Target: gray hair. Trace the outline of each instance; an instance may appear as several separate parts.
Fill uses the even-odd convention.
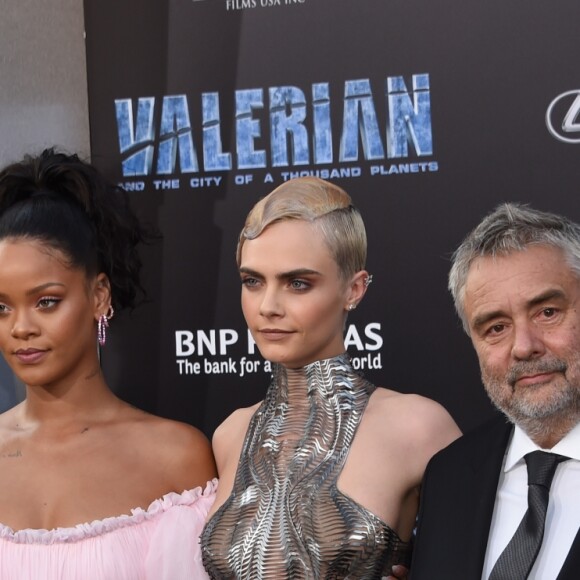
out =
[[[522,251],[533,245],[551,246],[561,250],[573,271],[580,276],[580,226],[562,216],[532,209],[525,205],[506,203],[499,206],[482,220],[480,224],[465,238],[452,257],[452,265],[449,275],[448,287],[453,297],[455,307],[465,330],[469,335],[469,328],[464,309],[465,287],[470,267],[476,258],[487,257],[506,256],[514,252]]]

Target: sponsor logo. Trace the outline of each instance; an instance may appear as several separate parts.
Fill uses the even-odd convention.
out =
[[[201,375],[228,374],[243,377],[247,375],[262,372],[271,372],[271,362],[260,359],[253,339],[248,329],[244,338],[235,329],[188,330],[175,330],[175,350],[177,371],[179,375]],[[360,328],[352,324],[347,327],[345,335],[345,347],[355,354],[352,358],[353,367],[357,370],[382,369],[382,356],[380,350],[383,345],[380,322],[371,322]],[[239,344],[245,351],[242,356],[236,356],[231,352]]]
[[[546,124],[548,129],[552,136],[561,141],[567,143],[580,143],[580,89],[578,90],[571,90],[558,95],[550,104],[546,113]]]

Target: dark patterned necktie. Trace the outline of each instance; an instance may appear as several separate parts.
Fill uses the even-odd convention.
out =
[[[527,465],[528,475],[528,509],[514,535],[498,559],[490,575],[488,580],[526,580],[540,549],[544,533],[545,520],[549,498],[549,490],[558,464],[569,459],[566,457],[541,451],[534,451],[524,457]]]

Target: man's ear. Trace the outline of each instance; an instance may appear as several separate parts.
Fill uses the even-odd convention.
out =
[[[94,292],[95,320],[99,320],[102,315],[108,316],[111,308],[111,297],[112,299],[110,283],[107,274],[101,273],[95,277],[93,292]]]

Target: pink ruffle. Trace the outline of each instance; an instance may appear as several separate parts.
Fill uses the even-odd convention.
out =
[[[68,543],[77,542],[87,538],[98,536],[147,521],[153,520],[173,507],[178,506],[191,506],[204,499],[213,501],[219,480],[215,479],[208,482],[204,488],[200,486],[191,490],[186,490],[180,494],[171,492],[152,502],[147,509],[137,508],[131,510],[131,515],[116,516],[81,524],[67,528],[56,528],[51,530],[39,529],[24,529],[16,531],[0,523],[0,539],[22,544],[43,544]]]

